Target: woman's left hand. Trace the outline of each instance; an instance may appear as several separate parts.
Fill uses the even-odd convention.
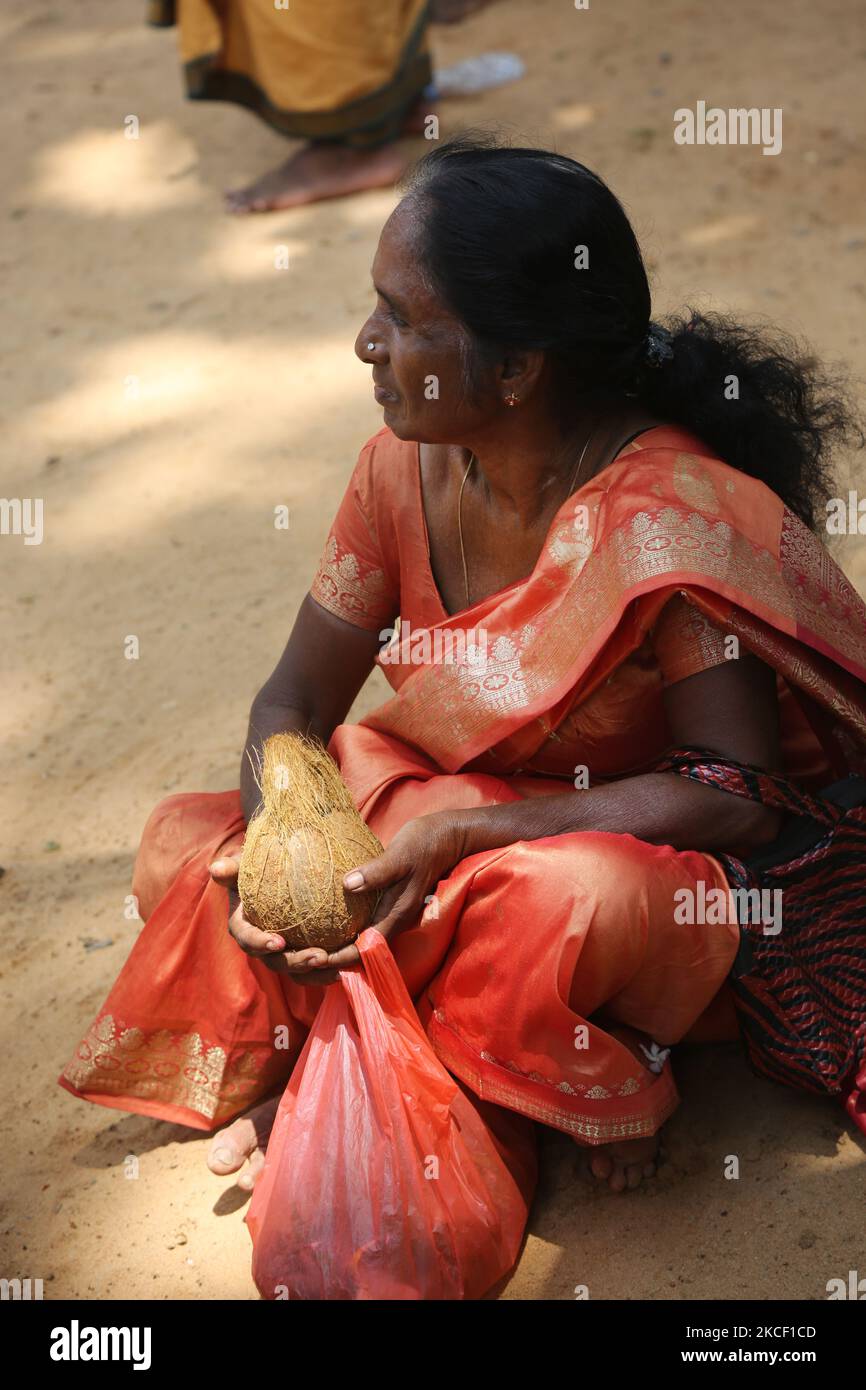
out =
[[[423,911],[426,899],[437,885],[464,856],[463,835],[455,817],[446,811],[423,816],[406,823],[379,857],[359,866],[344,877],[343,884],[350,898],[353,893],[381,890],[382,896],[371,924],[387,938],[415,924]],[[339,971],[358,966],[360,954],[356,945],[350,945],[332,954],[319,965],[314,965],[304,976],[303,984],[330,984],[338,978]]]

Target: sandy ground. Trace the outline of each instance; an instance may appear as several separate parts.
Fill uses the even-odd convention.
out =
[[[44,1278],[47,1297],[254,1298],[241,1192],[204,1169],[205,1140],[175,1127],[76,1103],[53,1082],[129,951],[137,928],[122,916],[138,834],[152,805],[170,790],[235,786],[248,704],[281,649],[357,451],[380,420],[351,343],[369,304],[368,263],[393,195],[375,193],[298,212],[237,221],[222,215],[220,191],[272,165],[284,144],[243,111],[183,103],[171,32],[146,29],[136,0],[4,3],[0,9],[3,122],[8,144],[2,263],[11,287],[4,317],[13,348],[4,367],[3,494],[44,497],[47,535],[39,547],[3,536],[4,657],[13,678],[2,709],[6,735],[2,902],[7,914],[3,974],[3,1275]],[[776,319],[861,375],[864,367],[864,155],[857,133],[866,49],[855,0],[724,5],[638,0],[577,12],[568,0],[503,0],[462,28],[436,31],[436,52],[444,62],[491,48],[517,51],[529,66],[522,84],[443,108],[442,132],[489,121],[577,156],[606,175],[632,212],[654,269],[657,313],[686,301],[720,303]],[[824,1298],[827,1279],[866,1268],[863,1231],[864,1153],[835,1108],[759,1084],[728,1046],[680,1052],[676,1066],[685,1102],[667,1131],[670,1160],[653,1186],[622,1200],[597,1192],[577,1173],[575,1148],[559,1134],[546,1137],[543,1179],[524,1255],[504,1297],[570,1299],[579,1283],[595,1298]],[[676,148],[671,139],[671,111],[697,101],[784,108],[784,153],[770,159],[754,148]],[[844,563],[864,587],[862,542],[850,542]],[[291,530],[274,531],[273,507],[290,506]],[[274,245],[289,247],[289,270],[274,270]],[[128,114],[142,123],[138,142],[122,137]],[[371,682],[355,713],[372,707],[382,690]],[[139,637],[140,660],[124,659],[124,638]],[[740,1157],[740,1179],[724,1178],[726,1155]],[[139,1179],[124,1178],[127,1154],[140,1158]]]

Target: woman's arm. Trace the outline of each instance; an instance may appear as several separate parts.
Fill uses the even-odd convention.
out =
[[[387,936],[417,921],[425,898],[458,861],[477,852],[503,847],[519,841],[582,831],[613,831],[684,849],[746,852],[774,840],[781,820],[774,810],[670,773],[649,773],[594,787],[497,806],[436,813],[406,823],[381,856],[343,879],[346,890],[383,889],[375,925]],[[779,737],[775,673],[762,662],[749,656],[699,672],[667,688],[665,701],[672,746],[703,746],[725,757],[771,769],[778,767]],[[356,964],[358,952],[352,945],[322,961],[323,982],[336,978],[335,971]]]
[[[344,720],[356,696],[373,667],[379,646],[378,633],[354,626],[330,613],[308,595],[302,602],[291,635],[275,669],[253,700],[241,768],[241,797],[244,816],[248,823],[260,803],[259,792],[254,773],[264,740],[273,733],[295,731],[316,736],[326,745],[337,725]]]
[[[679,849],[746,852],[771,842],[778,832],[780,816],[770,808],[667,773],[650,773],[562,795],[455,813],[465,855],[526,839],[586,830],[625,832],[650,842],[670,844]],[[772,769],[778,768],[779,738],[775,672],[760,660],[747,656],[695,674],[667,688],[664,702],[673,746],[708,748],[723,757]]]
[[[354,626],[331,614],[308,595],[302,604],[284,652],[275,669],[253,701],[241,770],[241,800],[247,824],[258,807],[260,798],[253,768],[257,767],[263,741],[272,733],[294,731],[316,735],[326,744],[336,726],[342,722],[375,661],[379,645],[378,633]],[[229,932],[244,952],[261,959],[270,969],[305,979],[313,967],[327,963],[327,953],[318,947],[290,953],[279,935],[263,931],[245,917],[237,891],[238,859],[222,857],[209,866],[213,879],[229,891]]]

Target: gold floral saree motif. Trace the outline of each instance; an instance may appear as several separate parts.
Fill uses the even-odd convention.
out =
[[[267,1083],[267,1073],[274,1071],[274,1050],[265,1046],[228,1057],[225,1048],[207,1042],[200,1034],[162,1029],[149,1033],[137,1027],[126,1028],[110,1014],[101,1014],[93,1024],[64,1070],[63,1078],[76,1092],[87,1093],[94,1085],[102,1095],[134,1095],[194,1112],[216,1123],[252,1103]]]
[[[866,607],[817,539],[763,484],[710,457],[652,447],[624,457],[598,475],[565,503],[530,579],[445,620],[442,626],[471,627],[486,632],[486,653],[472,664],[436,664],[384,668],[397,693],[363,722],[419,748],[448,771],[455,771],[491,747],[503,767],[522,765],[563,717],[640,644],[665,602],[678,591],[743,635],[751,617],[749,649],[774,664],[775,642],[790,643],[785,672],[858,739],[866,739]]]

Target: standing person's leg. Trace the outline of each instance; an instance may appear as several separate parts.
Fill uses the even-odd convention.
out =
[[[358,149],[345,142],[312,142],[250,184],[226,193],[226,206],[230,212],[238,214],[281,210],[377,188],[391,186],[399,179],[406,166],[406,157],[396,140],[392,140],[371,149]]]
[[[418,128],[418,101],[433,76],[426,43],[429,8],[426,0],[322,0],[314,4],[279,6],[268,0],[181,0],[178,9],[181,53],[188,96],[195,100],[225,100],[248,107],[279,133],[306,143],[258,181],[227,194],[230,211],[245,212],[279,209],[393,183],[406,164],[398,142],[407,129]]]

